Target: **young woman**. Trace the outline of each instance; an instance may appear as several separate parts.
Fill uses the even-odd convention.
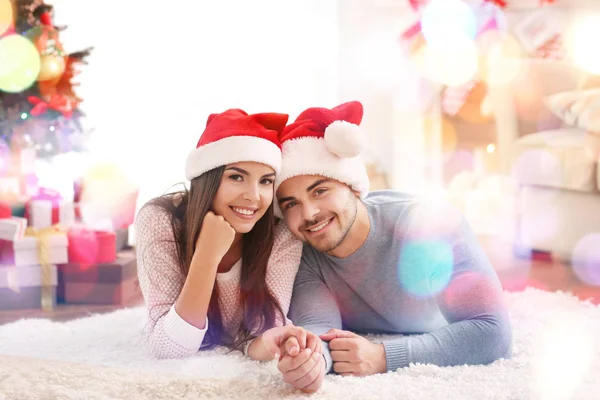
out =
[[[191,182],[189,190],[153,199],[140,210],[136,219],[136,243],[139,281],[147,307],[149,322],[147,337],[152,354],[160,359],[195,355],[200,349],[223,345],[242,350],[255,360],[270,360],[285,351],[284,342],[296,337],[302,347],[308,346],[317,352],[317,337],[293,326],[286,318],[292,293],[293,282],[300,262],[302,246],[285,227],[284,222],[276,223],[272,204],[275,174],[279,173],[281,158],[279,136],[289,116],[281,114],[248,114],[237,108],[211,115],[195,150],[190,153],[186,162],[186,176]]]

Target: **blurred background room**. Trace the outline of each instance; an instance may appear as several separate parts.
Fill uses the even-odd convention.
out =
[[[0,323],[40,314],[39,308],[52,309],[48,317],[64,319],[141,302],[135,281],[134,233],[131,227],[137,210],[149,199],[178,187],[173,185],[184,182],[184,161],[211,113],[237,106],[249,112],[274,111],[290,113],[290,119],[309,106],[331,107],[344,101],[360,100],[366,109],[362,126],[370,139],[365,158],[374,189],[392,188],[451,202],[463,212],[477,234],[507,290],[518,291],[530,286],[551,291],[563,290],[600,303],[600,54],[595,47],[600,38],[600,2],[594,0],[413,0],[193,1],[151,2],[139,0],[0,0],[0,139],[1,263],[29,266],[21,269],[0,268]],[[50,253],[41,258],[34,241],[44,235]],[[69,228],[64,232],[51,232],[58,225]]]

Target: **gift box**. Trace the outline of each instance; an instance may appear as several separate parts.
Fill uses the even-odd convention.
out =
[[[74,205],[72,202],[60,200],[32,200],[28,203],[27,210],[28,224],[36,229],[41,229],[49,227],[53,225],[59,224],[63,226],[69,226],[75,223],[75,210]]]
[[[58,301],[69,304],[105,304],[122,305],[139,296],[140,292],[137,277],[137,264],[135,254],[132,250],[125,252],[120,252],[115,261],[108,263],[94,264],[90,265],[74,263],[59,265],[58,284],[57,291]]]
[[[12,208],[9,203],[1,201],[0,202],[0,219],[4,219],[9,218],[12,216]]]
[[[7,265],[24,266],[39,265],[44,263],[55,264],[68,263],[68,243],[67,234],[56,232],[50,235],[46,233],[35,235],[26,232],[24,237],[13,241],[0,239],[0,265]]]
[[[116,237],[116,233],[111,231],[91,230],[86,228],[74,227],[68,230],[68,258],[70,263],[81,264],[96,264],[109,263],[115,261],[117,252]]]
[[[27,228],[27,221],[25,218],[15,217],[6,218],[0,219],[0,240],[13,241],[23,239]]]
[[[129,228],[123,228],[115,230],[116,236],[116,250],[117,252],[125,250],[131,247],[129,244]]]
[[[49,285],[45,288],[42,287],[43,275],[42,267],[38,265],[33,266],[8,266],[0,267],[0,310],[12,310],[29,309],[52,308],[56,303],[56,292],[58,280],[57,273],[57,265],[48,265],[49,279]]]

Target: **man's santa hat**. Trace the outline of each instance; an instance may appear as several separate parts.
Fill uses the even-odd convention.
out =
[[[365,148],[367,143],[364,134],[359,126],[363,116],[363,107],[360,102],[352,101],[338,106],[332,109],[320,108],[310,108],[301,113],[294,122],[286,127],[281,138],[282,148],[282,166],[281,173],[276,176],[275,191],[287,179],[301,175],[318,175],[337,180],[346,184],[363,198],[368,194],[370,184],[365,166],[359,155]],[[277,216],[282,217],[281,211],[276,203],[275,209]]]
[[[186,165],[186,179],[191,180],[214,168],[237,162],[259,162],[272,167],[277,175],[280,173],[281,163],[281,144],[279,138],[288,120],[289,116],[285,114],[271,113],[262,113],[249,115],[241,109],[230,109],[222,113],[210,115],[207,121],[206,127],[197,144],[196,148],[188,154]]]

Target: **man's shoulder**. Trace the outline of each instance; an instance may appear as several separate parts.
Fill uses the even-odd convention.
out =
[[[414,229],[419,232],[425,230],[431,233],[446,234],[453,232],[464,222],[462,213],[454,206],[449,202],[443,199],[433,198],[428,198],[399,191],[391,190],[371,191],[364,201],[365,204],[377,221],[382,220],[392,222],[398,224],[408,229]]]
[[[395,190],[377,190],[369,193],[363,201],[371,216],[376,222],[382,219],[386,221],[403,218],[420,204],[421,200],[417,196]]]
[[[385,190],[377,190],[369,192],[365,198],[364,201],[365,204],[376,206],[394,204],[409,204],[418,201],[418,197],[414,195],[404,192],[396,190],[387,189]]]

